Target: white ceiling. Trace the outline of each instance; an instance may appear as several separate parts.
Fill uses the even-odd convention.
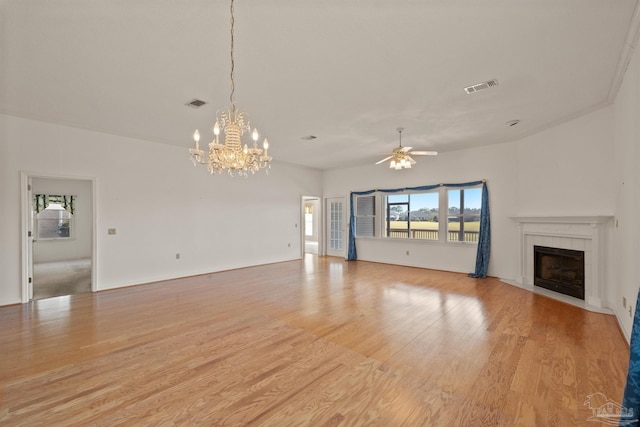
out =
[[[320,169],[374,163],[397,145],[397,127],[404,126],[403,143],[420,150],[447,151],[514,140],[610,103],[616,93],[638,33],[638,0],[236,0],[236,103],[270,142],[273,159]],[[184,147],[191,147],[193,129],[199,128],[205,142],[211,139],[216,109],[229,105],[229,1],[213,0],[0,0],[0,112]],[[491,79],[500,81],[497,87],[471,95],[465,94],[463,87]],[[211,103],[197,110],[183,105],[195,97]],[[511,128],[504,123],[516,118],[522,122]],[[313,141],[301,139],[309,135],[318,136]]]

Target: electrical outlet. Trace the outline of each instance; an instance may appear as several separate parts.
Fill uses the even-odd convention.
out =
[[[408,249],[406,252],[406,255],[410,255],[410,251]]]
[[[180,253],[176,253],[175,258],[176,260],[180,260],[181,258],[181,257]]]
[[[622,298],[622,302],[623,308],[626,308],[626,303],[627,305],[626,299],[627,298],[623,296]]]
[[[291,243],[288,243],[288,247],[291,247]]]

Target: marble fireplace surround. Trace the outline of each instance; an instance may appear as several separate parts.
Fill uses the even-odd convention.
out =
[[[595,311],[608,312],[605,289],[608,278],[610,263],[608,249],[609,235],[613,220],[613,216],[574,216],[552,217],[517,216],[510,218],[517,224],[518,234],[519,262],[519,271],[515,285],[519,286],[556,299],[578,306]],[[534,287],[534,245],[583,251],[585,256],[585,300],[581,300],[539,287]]]

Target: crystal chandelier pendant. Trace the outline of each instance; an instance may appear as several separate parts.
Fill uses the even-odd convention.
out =
[[[242,176],[247,177],[249,172],[253,174],[261,169],[269,169],[272,158],[268,155],[269,141],[264,139],[262,149],[257,146],[259,135],[255,127],[252,133],[253,147],[249,148],[247,144],[243,145],[242,140],[243,135],[251,130],[247,115],[236,108],[234,100],[235,85],[234,76],[235,65],[234,60],[234,0],[231,0],[231,85],[232,89],[230,94],[231,108],[225,108],[217,112],[215,124],[213,128],[214,138],[208,145],[209,151],[207,155],[199,147],[200,134],[197,128],[193,135],[195,146],[189,150],[191,160],[194,165],[203,164],[207,166],[208,171],[212,174],[216,173],[221,174],[225,172],[232,176]],[[223,142],[220,141],[221,132],[223,136]]]

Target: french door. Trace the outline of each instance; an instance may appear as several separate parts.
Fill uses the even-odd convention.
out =
[[[345,206],[345,200],[342,196],[338,198],[329,198],[325,199],[326,203],[326,250],[326,255],[331,256],[345,257],[345,251],[346,225],[345,217],[346,213]]]

